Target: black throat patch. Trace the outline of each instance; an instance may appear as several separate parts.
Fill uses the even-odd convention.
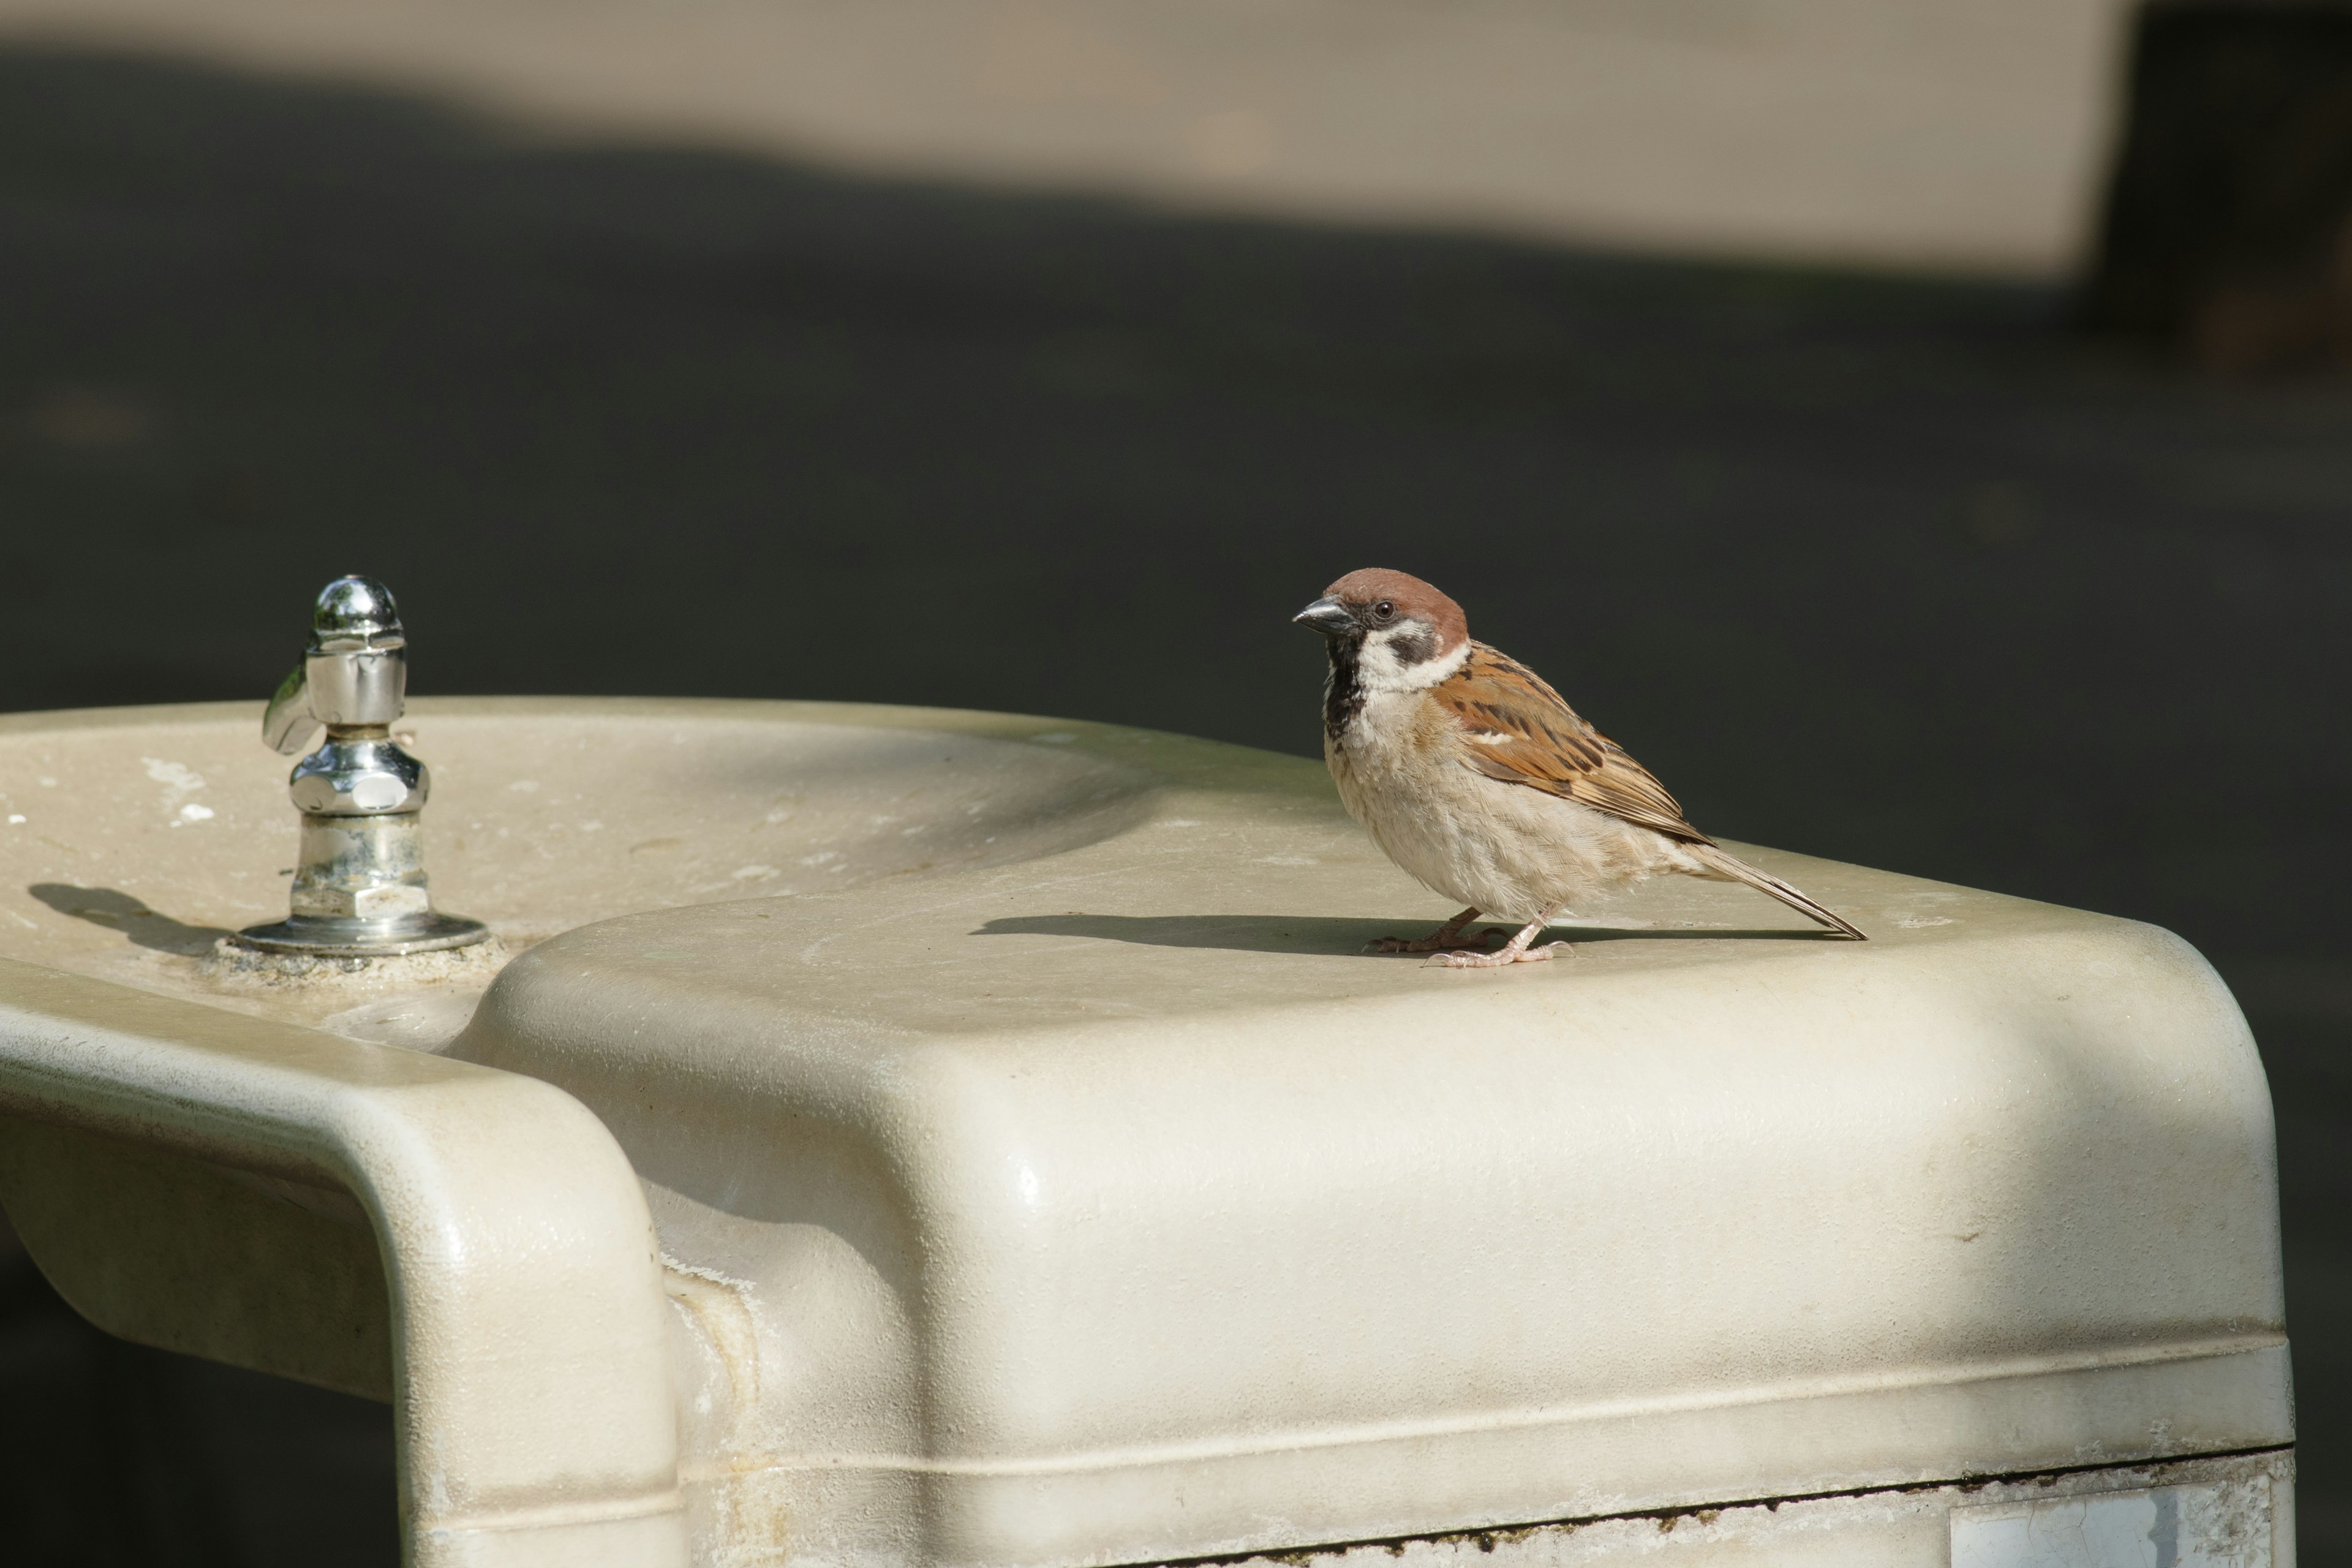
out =
[[[1323,711],[1326,738],[1335,742],[1340,740],[1360,713],[1365,700],[1359,667],[1362,640],[1360,635],[1330,638],[1328,645],[1329,672],[1327,681]]]

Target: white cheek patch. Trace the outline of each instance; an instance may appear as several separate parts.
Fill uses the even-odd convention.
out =
[[[1367,637],[1358,658],[1359,677],[1365,689],[1372,690],[1414,690],[1435,685],[1459,669],[1468,658],[1469,647],[1466,641],[1444,657],[1408,665],[1401,657],[1396,646],[1400,641],[1433,641],[1434,633],[1423,621],[1408,620]]]
[[[1359,676],[1363,684],[1373,689],[1394,689],[1403,684],[1404,668],[1388,640],[1388,634],[1379,634],[1366,639],[1359,656]]]

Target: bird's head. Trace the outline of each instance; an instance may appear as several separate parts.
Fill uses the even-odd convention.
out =
[[[1370,689],[1412,689],[1435,684],[1459,668],[1470,647],[1465,616],[1457,603],[1432,585],[1403,573],[1370,567],[1344,575],[1293,618],[1296,623],[1309,626],[1328,637],[1335,665],[1353,664],[1359,681]]]

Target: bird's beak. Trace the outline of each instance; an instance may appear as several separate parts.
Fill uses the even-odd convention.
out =
[[[1327,596],[1311,603],[1294,617],[1294,624],[1307,625],[1328,637],[1340,636],[1356,628],[1353,616],[1336,599]]]

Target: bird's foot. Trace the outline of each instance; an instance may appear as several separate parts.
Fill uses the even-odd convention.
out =
[[[1476,968],[1501,967],[1515,963],[1547,962],[1558,955],[1575,957],[1577,951],[1570,942],[1559,941],[1529,947],[1509,947],[1491,952],[1455,951],[1434,953],[1424,965],[1454,968]]]
[[[1472,909],[1464,911],[1427,936],[1420,938],[1384,937],[1369,943],[1364,952],[1382,954],[1431,952],[1451,948],[1465,941],[1463,931],[1478,918],[1479,910]],[[1491,943],[1500,932],[1492,929],[1468,940],[1475,943]]]
[[[1427,964],[1453,968],[1479,968],[1500,967],[1520,963],[1547,962],[1561,952],[1573,954],[1574,949],[1565,941],[1532,945],[1559,910],[1557,907],[1548,909],[1523,928],[1501,949],[1492,952],[1453,951],[1434,953]]]

